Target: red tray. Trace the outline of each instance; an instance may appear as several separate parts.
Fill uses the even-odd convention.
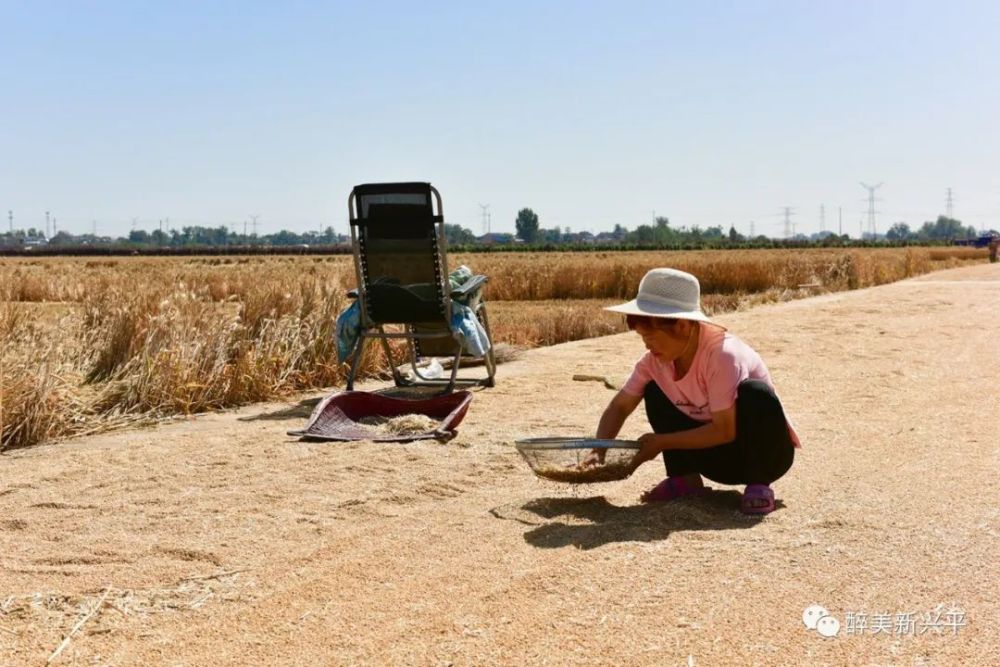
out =
[[[469,391],[460,391],[427,398],[407,399],[360,391],[345,391],[328,396],[316,406],[304,430],[288,431],[289,435],[300,436],[305,440],[344,441],[364,440],[401,442],[425,439],[449,440],[456,435],[455,429],[465,416],[473,397]],[[439,421],[439,425],[431,430],[416,434],[394,435],[374,435],[370,429],[358,424],[361,419],[374,416],[395,417],[406,414],[422,414]]]

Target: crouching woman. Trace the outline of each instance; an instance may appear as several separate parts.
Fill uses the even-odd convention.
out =
[[[601,415],[596,437],[614,438],[628,417],[642,401],[652,430],[638,439],[641,446],[632,463],[635,468],[663,453],[667,478],[641,496],[643,502],[665,501],[706,492],[702,477],[725,485],[746,485],[740,507],[746,514],[766,514],[774,510],[775,500],[770,485],[790,470],[799,439],[785,415],[763,360],[751,347],[708,318],[700,309],[700,286],[695,276],[673,269],[653,269],[642,278],[636,300],[606,309],[625,314],[629,329],[641,336],[647,351],[636,364],[628,380]]]

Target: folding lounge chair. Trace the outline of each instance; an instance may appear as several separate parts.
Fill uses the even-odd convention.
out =
[[[396,386],[446,385],[449,393],[457,384],[494,386],[495,362],[483,291],[487,278],[481,275],[472,276],[457,289],[450,288],[442,203],[439,192],[428,183],[358,184],[349,196],[350,224],[358,287],[347,294],[359,300],[361,328],[346,387],[351,391],[366,342],[373,338],[379,339],[391,367]],[[463,352],[464,334],[451,328],[454,299],[471,307],[491,342],[484,358],[486,378],[458,377],[461,359],[470,357]],[[389,338],[406,338],[413,378],[405,377],[399,370],[388,345]],[[426,377],[420,366],[423,359],[440,356],[452,358],[450,379]],[[401,325],[402,331],[386,331],[385,325]],[[432,196],[437,208],[435,215]]]

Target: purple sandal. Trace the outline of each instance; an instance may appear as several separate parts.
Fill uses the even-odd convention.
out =
[[[768,485],[760,484],[751,484],[746,487],[741,500],[741,510],[744,514],[753,515],[763,515],[772,512],[775,508],[775,503],[774,492]]]
[[[710,491],[704,485],[699,475],[696,483],[689,482],[685,476],[672,476],[663,480],[652,489],[644,493],[640,499],[644,503],[669,501],[682,497],[692,495],[701,495]]]

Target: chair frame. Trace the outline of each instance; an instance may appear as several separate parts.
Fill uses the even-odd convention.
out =
[[[488,280],[485,276],[476,275],[455,291],[450,288],[442,199],[438,190],[429,184],[420,184],[427,186],[433,198],[431,204],[432,213],[436,202],[437,213],[433,215],[440,283],[437,287],[443,299],[444,327],[443,331],[417,331],[412,323],[375,322],[370,318],[367,306],[367,284],[365,272],[366,252],[362,233],[358,228],[365,223],[358,209],[358,188],[363,186],[356,186],[349,195],[348,204],[352,247],[358,288],[348,292],[348,296],[359,299],[361,330],[354,352],[346,387],[348,391],[352,390],[367,339],[379,339],[397,387],[414,386],[444,386],[446,393],[454,390],[457,385],[495,387],[496,365],[492,335],[484,301],[480,300],[472,310],[486,331],[491,346],[484,356],[487,378],[458,377],[458,373],[464,344],[464,335],[459,331],[452,331],[450,326],[453,312],[452,299],[480,291]],[[456,351],[453,355],[450,378],[427,378],[420,372],[418,355],[420,339],[449,338],[454,340]],[[394,360],[388,341],[393,338],[407,340],[409,359],[414,379],[405,378]],[[401,324],[405,329],[399,332],[385,331],[385,324]],[[386,183],[379,186],[412,185],[407,183]]]

